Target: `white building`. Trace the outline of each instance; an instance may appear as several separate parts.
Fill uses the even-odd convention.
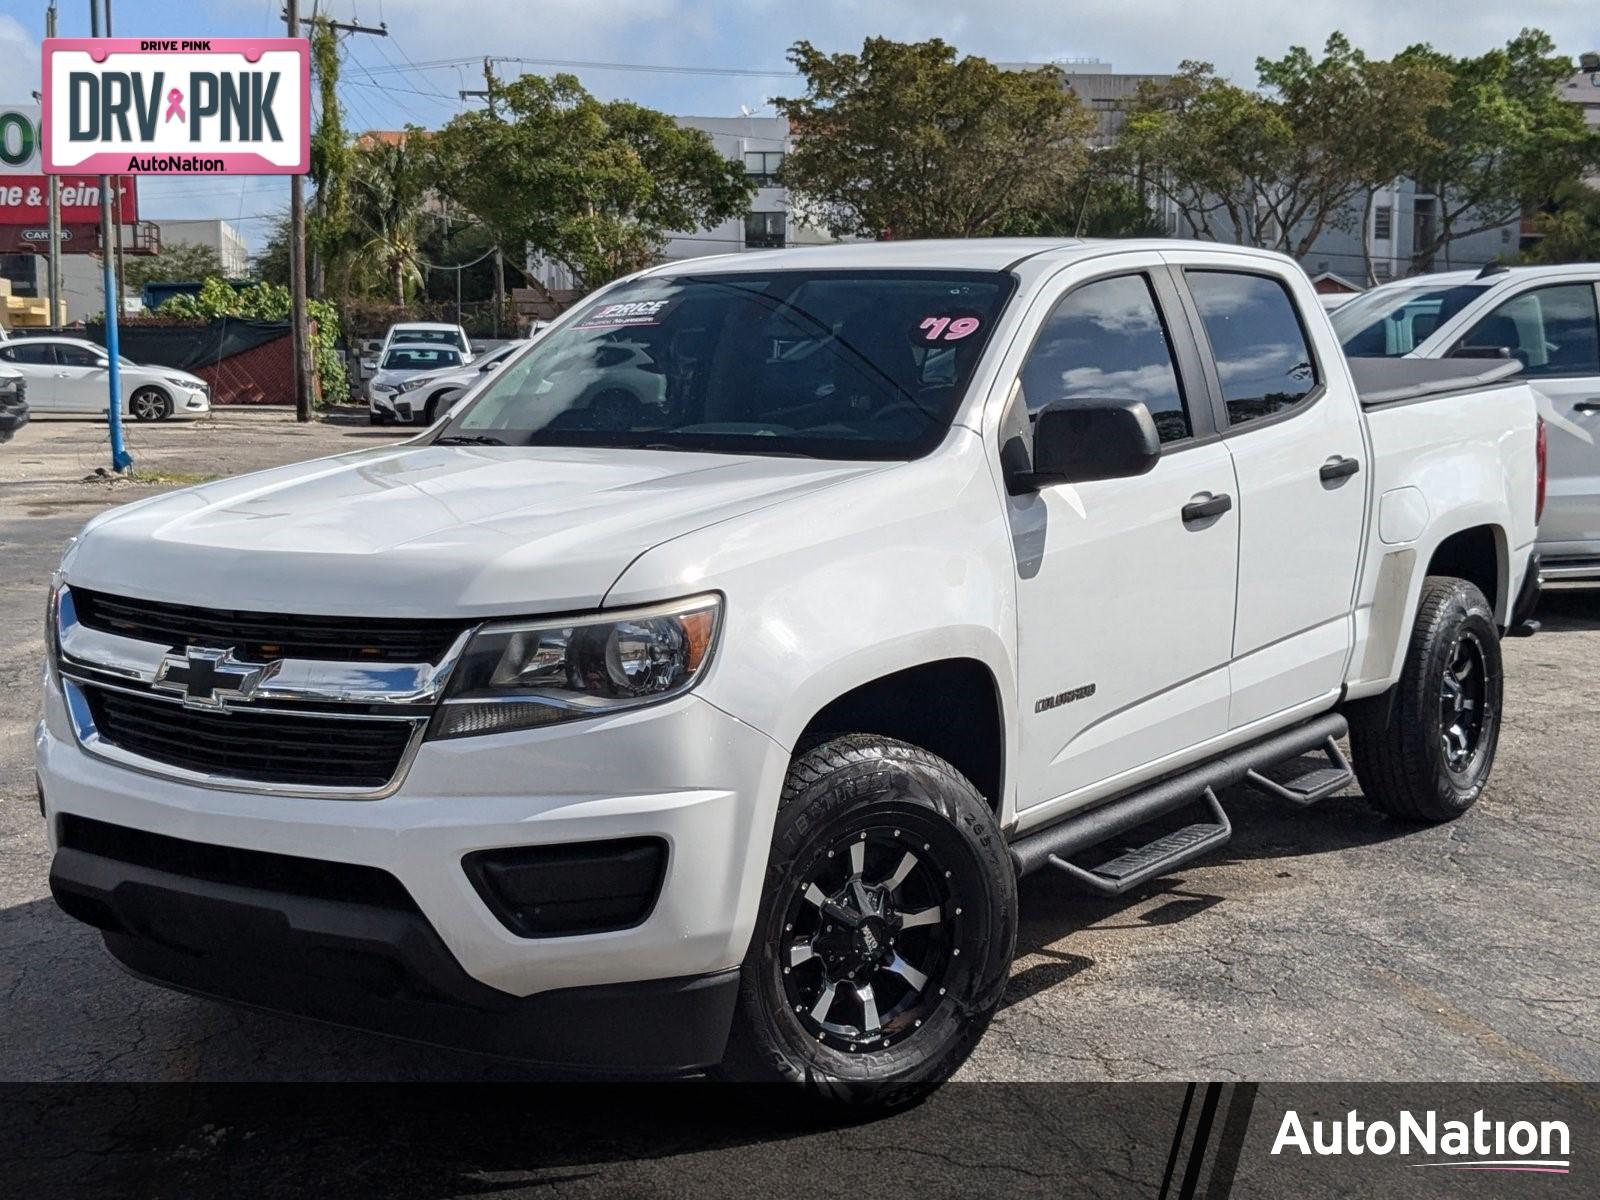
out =
[[[242,278],[248,275],[249,255],[247,243],[241,234],[228,221],[220,219],[168,220],[162,219],[152,222],[159,227],[162,247],[170,247],[178,243],[207,246],[217,253],[225,278]]]

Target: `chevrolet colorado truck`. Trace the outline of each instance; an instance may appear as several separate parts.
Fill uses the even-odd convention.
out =
[[[954,1073],[997,1011],[1014,951],[1019,876],[1046,869],[1094,895],[1126,893],[1223,844],[1232,831],[1218,791],[1242,783],[1301,809],[1349,784],[1344,735],[1366,800],[1399,821],[1450,821],[1486,787],[1501,722],[1501,635],[1527,627],[1543,448],[1533,397],[1502,362],[1376,364],[1354,377],[1308,280],[1290,260],[1259,251],[1171,241],[974,240],[800,249],[671,263],[622,280],[579,305],[416,439],[161,494],[97,516],[67,550],[49,595],[49,653],[36,755],[55,897],[135,976],[194,993],[536,1061],[648,1074],[696,1071],[805,1082],[829,1094],[913,1095]]]

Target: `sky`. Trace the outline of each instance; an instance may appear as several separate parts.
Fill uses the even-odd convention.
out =
[[[597,96],[630,99],[680,115],[736,115],[743,109],[769,113],[768,98],[800,90],[784,59],[787,48],[802,38],[827,51],[857,50],[866,35],[909,40],[942,37],[962,51],[1001,61],[1097,59],[1121,71],[1162,73],[1186,59],[1209,61],[1238,82],[1253,83],[1256,56],[1278,57],[1294,43],[1318,48],[1335,29],[1374,56],[1385,56],[1421,40],[1456,54],[1475,53],[1506,41],[1526,25],[1545,29],[1569,55],[1600,48],[1600,23],[1591,0],[1355,0],[1289,3],[1280,0],[840,0],[350,0],[321,0],[321,8],[339,20],[387,26],[389,37],[345,37],[341,92],[348,129],[438,126],[465,107],[457,91],[481,87],[484,54],[545,61],[497,64],[497,73],[572,71]],[[141,180],[141,212],[146,217],[220,217],[234,222],[256,249],[275,214],[288,204],[282,178]],[[111,0],[117,36],[255,36],[283,34],[282,0]],[[0,0],[0,103],[27,103],[38,85],[46,0]],[[89,35],[89,0],[61,0],[58,19],[60,36]],[[558,67],[550,59],[595,65]],[[300,0],[307,16],[315,0]]]

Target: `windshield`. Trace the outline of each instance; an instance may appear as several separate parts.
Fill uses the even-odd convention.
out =
[[[460,365],[460,355],[454,349],[420,348],[396,348],[389,351],[382,364],[383,370],[430,370]]]
[[[390,339],[390,345],[426,343],[431,344],[448,344],[461,345],[464,337],[458,332],[448,329],[396,329]]]
[[[783,454],[862,459],[912,458],[927,453],[942,439],[1014,280],[1000,272],[775,272],[640,280],[606,292],[510,363],[440,430],[440,441]]]
[[[1399,357],[1408,354],[1481,294],[1487,285],[1475,284],[1440,285],[1436,283],[1404,287],[1380,288],[1352,300],[1332,312],[1330,318],[1347,356],[1354,357]]]

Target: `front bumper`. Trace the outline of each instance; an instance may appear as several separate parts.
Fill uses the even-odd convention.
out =
[[[636,991],[670,1006],[679,992],[700,997],[714,985],[681,982],[729,972],[741,962],[753,930],[786,756],[772,740],[692,694],[652,708],[546,729],[424,743],[396,792],[380,800],[314,799],[286,790],[269,794],[235,792],[158,778],[91,756],[74,741],[58,685],[50,683],[36,748],[60,891],[93,895],[115,915],[105,937],[111,952],[138,973],[196,992],[421,1037],[437,1022],[437,1040],[461,1042],[450,1030],[498,1011],[488,1025],[517,1024],[511,1015],[561,1012],[577,991],[652,984]],[[465,856],[479,850],[608,840],[652,836],[667,842],[667,862],[659,896],[645,921],[630,928],[558,937],[521,938],[494,916],[461,867]],[[134,878],[138,864],[87,862],[59,842],[60,818],[66,814],[192,842],[380,869],[397,879],[416,909],[406,918],[308,908],[294,896],[221,894],[195,880]],[[305,965],[326,954],[314,947],[376,936],[366,953],[431,983],[401,989],[398,1023],[371,994],[314,996]],[[169,897],[164,911],[223,932],[217,952],[195,958],[139,914],[140,889]],[[290,937],[275,969],[257,958],[266,931],[315,935],[303,946]],[[532,1034],[495,1033],[520,1057],[550,1058]],[[629,1051],[627,1061],[653,1069],[675,1065]],[[452,1021],[433,1012],[442,1004],[476,1016]],[[610,1013],[611,992],[585,998]],[[227,947],[243,947],[249,962],[236,962]]]

